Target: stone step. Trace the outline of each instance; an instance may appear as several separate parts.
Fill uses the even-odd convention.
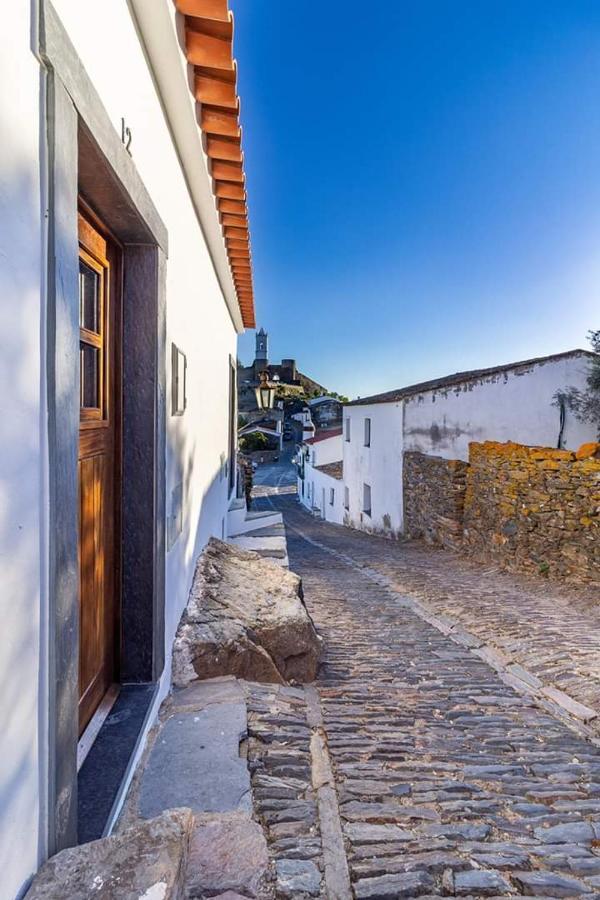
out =
[[[268,527],[281,525],[283,521],[282,514],[275,511],[250,510],[244,513],[242,519],[239,518],[239,513],[235,513],[236,519],[232,518],[230,513],[228,519],[228,536],[241,535],[261,527]]]
[[[285,535],[281,536],[263,536],[244,535],[230,539],[229,543],[242,549],[253,551],[264,557],[275,558],[283,558],[287,556],[287,545]]]
[[[253,528],[252,530],[245,533],[245,537],[259,537],[263,536],[267,537],[278,536],[285,536],[285,528],[283,524],[277,524],[275,525],[257,528]],[[239,535],[235,535],[232,537],[236,537]]]
[[[247,732],[246,702],[241,699],[237,701],[214,703],[202,709],[179,708],[165,721],[154,743],[139,783],[137,813],[142,818],[151,818],[170,808],[183,806],[191,809],[195,814],[251,810],[250,778],[245,760],[240,756],[239,747]],[[182,698],[179,694],[177,702],[181,708]]]

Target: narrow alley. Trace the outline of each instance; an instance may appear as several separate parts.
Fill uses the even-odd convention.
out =
[[[385,560],[391,550],[400,558],[404,550],[386,541],[321,522],[301,509],[295,498],[274,488],[278,496],[263,496],[258,504],[275,506],[284,513],[291,569],[302,575],[306,605],[325,641],[325,658],[317,685],[322,711],[324,736],[334,772],[338,821],[345,839],[348,870],[355,898],[385,898],[450,895],[479,897],[517,894],[544,897],[600,896],[600,749],[586,738],[583,722],[579,733],[542,707],[538,699],[516,691],[472,650],[478,643],[453,639],[417,615],[401,592],[390,587],[374,566],[379,548]],[[326,897],[349,896],[333,873],[329,882],[325,857]],[[321,833],[324,849],[329,835]],[[273,476],[272,485],[284,482]]]

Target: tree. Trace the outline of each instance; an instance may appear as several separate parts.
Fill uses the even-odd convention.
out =
[[[553,398],[554,406],[565,407],[571,410],[579,421],[593,423],[596,427],[600,439],[600,330],[588,331],[588,339],[596,356],[590,360],[586,380],[586,386],[584,390],[570,386],[561,391],[557,391]]]
[[[268,438],[261,432],[253,432],[241,438],[240,439],[239,444],[242,451],[247,453],[257,451],[266,450],[269,446]]]

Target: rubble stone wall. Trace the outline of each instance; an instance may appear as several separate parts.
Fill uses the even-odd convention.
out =
[[[418,452],[405,452],[404,457],[404,526],[406,536],[453,548],[484,561],[492,560],[511,570],[600,584],[600,443],[585,444],[576,452],[489,441],[469,444],[469,463],[429,456]]]
[[[481,558],[494,559],[512,569],[600,583],[600,444],[586,444],[575,452],[488,441],[470,444],[469,465],[464,502],[463,550]]]
[[[461,542],[463,525],[463,511],[468,463],[460,460],[447,460],[440,457],[431,456],[415,451],[404,453],[403,477],[404,481],[404,528],[406,536],[413,538],[424,538],[427,542],[457,549]]]

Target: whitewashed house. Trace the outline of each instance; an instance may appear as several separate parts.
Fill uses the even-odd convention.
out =
[[[568,410],[558,408],[553,401],[555,393],[568,386],[584,388],[587,366],[592,354],[582,349],[496,367],[456,374],[354,401],[344,407],[343,465],[347,507],[346,523],[360,529],[398,535],[403,532],[403,455],[405,451],[416,451],[449,459],[468,460],[469,442],[489,440],[574,449],[595,438],[595,427],[578,421]]]
[[[307,439],[302,443],[298,455],[298,496],[305,507],[325,520],[343,525],[344,515],[344,487],[342,477],[342,429],[328,431],[318,432],[315,436]]]
[[[315,435],[316,430],[309,407],[305,407],[299,412],[293,413],[291,418],[301,423],[302,429],[302,441],[307,440]]]
[[[109,831],[161,700],[169,688],[172,640],[189,592],[195,561],[210,535],[226,536],[228,509],[236,490],[236,337],[246,327],[254,327],[253,296],[231,18],[225,0],[106,0],[99,6],[75,0],[38,0],[5,5],[0,40],[0,295],[3,299],[0,338],[0,585],[2,636],[0,643],[0,897],[20,897],[42,860],[59,849]],[[112,708],[110,734],[102,725]]]

